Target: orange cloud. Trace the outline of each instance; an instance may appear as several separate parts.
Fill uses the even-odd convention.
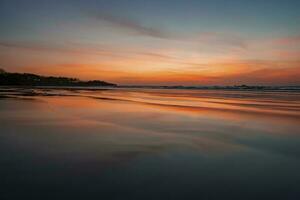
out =
[[[238,37],[210,33],[205,37],[203,35],[204,44],[223,45],[236,48],[243,49],[242,52],[229,51],[226,53],[207,53],[200,51],[192,45],[190,40],[186,43],[180,43],[173,46],[160,46],[151,48],[121,45],[118,49],[116,46],[93,44],[63,43],[55,43],[51,44],[47,43],[29,42],[0,42],[0,51],[1,67],[9,71],[28,72],[46,75],[65,76],[76,77],[82,79],[100,79],[120,84],[177,85],[221,85],[244,84],[261,84],[276,85],[299,84],[300,61],[298,58],[299,51],[297,49],[277,48],[272,49],[269,43],[260,45],[253,43],[253,46],[257,45],[256,49]],[[298,41],[297,37],[292,40]]]
[[[295,35],[297,36],[292,36],[279,38],[274,40],[274,43],[281,45],[289,45],[297,43],[299,44],[300,42],[300,35]]]

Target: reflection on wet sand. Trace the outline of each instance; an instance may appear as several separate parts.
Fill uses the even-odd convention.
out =
[[[129,185],[148,184],[154,191],[163,180],[175,182],[165,187],[166,194],[180,186],[180,178],[192,186],[178,190],[178,200],[182,191],[200,198],[199,187],[205,189],[204,193],[209,196],[214,194],[211,187],[223,191],[220,185],[211,183],[212,180],[232,182],[239,190],[245,192],[247,184],[259,192],[270,195],[268,191],[263,192],[259,190],[258,178],[264,178],[263,184],[270,184],[270,189],[278,186],[269,183],[269,175],[264,172],[273,168],[274,176],[281,180],[281,188],[288,184],[296,187],[300,178],[294,168],[300,167],[300,129],[299,125],[300,113],[300,94],[293,92],[289,93],[236,91],[167,90],[118,89],[94,90],[74,89],[1,89],[0,94],[0,124],[1,128],[0,139],[1,175],[5,176],[7,195],[15,191],[14,185],[33,183],[32,187],[38,187],[32,182],[32,176],[44,176],[44,181],[37,179],[37,184],[55,185],[51,177],[55,177],[69,184],[65,179],[79,179],[80,185],[85,190],[91,189],[97,196],[100,187],[105,189],[104,193],[108,199],[114,199],[108,191],[113,187],[121,191]],[[125,176],[127,174],[143,176],[146,180],[134,178],[125,183],[112,183],[112,181]],[[284,188],[277,196],[291,194],[295,196],[300,194],[292,189]],[[174,173],[163,170],[166,162],[174,164]],[[181,177],[179,173],[185,173],[184,162],[189,171],[187,175]],[[206,174],[211,168],[215,168],[215,174]],[[238,177],[234,177],[235,168],[239,168]],[[19,193],[24,194],[33,188],[29,185],[26,191]],[[76,188],[65,186],[67,190]],[[236,166],[231,166],[227,163],[235,163]],[[220,195],[212,199],[220,199]],[[135,191],[127,190],[128,194]],[[93,183],[86,183],[89,179]],[[25,177],[21,181],[20,176]],[[122,197],[117,195],[115,199]]]

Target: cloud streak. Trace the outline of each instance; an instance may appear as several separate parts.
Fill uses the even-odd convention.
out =
[[[202,32],[197,35],[195,39],[197,41],[201,43],[199,44],[204,44],[223,47],[227,46],[228,47],[240,49],[247,49],[248,47],[248,45],[245,39],[241,37],[234,34],[225,33],[219,32]]]
[[[96,12],[89,12],[89,17],[91,17],[97,20],[99,20],[110,24],[121,29],[137,34],[150,37],[164,39],[169,39],[172,37],[164,31],[158,28],[150,27],[146,26],[135,20],[123,17],[122,18],[105,13],[100,12],[94,13]]]
[[[297,36],[292,36],[279,38],[275,40],[274,41],[275,44],[283,45],[287,45],[298,44],[300,43],[300,35],[295,35]]]
[[[116,51],[116,49],[108,47],[109,46],[103,45],[95,45],[76,43],[75,43],[70,42],[57,44],[53,43],[45,42],[38,41],[40,42],[34,41],[0,41],[0,48],[8,48],[22,50],[30,51],[45,52],[57,53],[66,54],[92,55],[103,56],[118,57],[122,57],[120,51]]]

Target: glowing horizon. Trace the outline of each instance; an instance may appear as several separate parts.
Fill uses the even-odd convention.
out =
[[[268,3],[257,1],[250,2],[241,0],[228,2],[218,0],[208,1],[157,1],[147,2],[135,0],[114,2],[105,0],[98,1],[64,0],[56,4],[51,1],[40,1],[20,2],[3,0],[0,4],[1,17],[0,46],[0,67],[7,71],[33,73],[44,75],[69,76],[85,80],[90,79],[98,79],[119,84],[136,85],[231,85],[238,84],[261,85],[300,85],[300,25],[299,1],[292,0],[283,2],[274,0]]]

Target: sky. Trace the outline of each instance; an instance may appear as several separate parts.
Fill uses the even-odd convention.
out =
[[[0,0],[0,68],[10,72],[34,73],[42,75],[69,76],[86,80],[97,79],[125,85],[238,85],[242,84],[255,85],[300,85],[300,0],[226,0],[125,0]]]

